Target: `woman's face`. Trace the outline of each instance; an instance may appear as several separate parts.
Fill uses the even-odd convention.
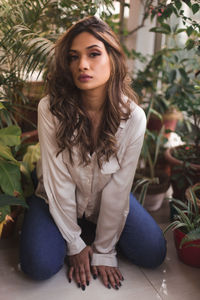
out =
[[[69,53],[70,69],[72,74],[75,85],[81,90],[87,91],[88,90],[99,90],[105,89],[106,84],[110,77],[111,70],[109,57],[104,45],[101,41],[97,39],[91,34],[87,32],[83,32],[75,37],[72,43]]]

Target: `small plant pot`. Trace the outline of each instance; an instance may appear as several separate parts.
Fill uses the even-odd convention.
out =
[[[181,241],[185,236],[185,234],[181,231],[178,229],[176,229],[173,231],[174,235],[174,239],[178,257],[184,263],[191,266],[200,268],[200,240],[196,240],[192,242],[188,242],[183,245],[181,249],[180,250],[180,245]]]
[[[148,210],[149,211],[155,211],[159,209],[162,205],[165,195],[165,194],[168,189],[170,184],[169,180],[169,176],[165,173],[158,172],[155,176],[159,177],[160,183],[158,184],[150,184],[148,188],[146,196],[144,202],[144,208]],[[140,189],[139,187],[136,194],[136,198],[139,198]]]
[[[156,211],[160,209],[162,205],[165,195],[165,191],[164,193],[162,193],[151,195],[147,194],[145,198],[144,207],[146,209],[151,212],[154,211]]]

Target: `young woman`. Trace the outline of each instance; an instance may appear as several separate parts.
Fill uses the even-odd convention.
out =
[[[66,255],[68,259],[68,278],[71,283],[72,277],[84,291],[91,280],[91,273],[95,279],[99,275],[106,287],[118,288],[121,284],[123,277],[118,267],[116,255],[116,250],[120,250],[131,262],[140,266],[153,268],[161,264],[165,258],[166,248],[165,240],[159,227],[151,217],[130,193],[133,180],[145,133],[146,119],[143,111],[136,103],[136,98],[129,85],[124,55],[117,38],[107,24],[95,17],[89,17],[79,21],[69,29],[58,41],[55,47],[55,54],[48,77],[48,95],[40,101],[38,109],[38,128],[41,151],[41,164],[38,164],[37,175],[39,181],[35,195],[28,200],[30,206],[25,216],[22,232],[20,257],[21,267],[24,272],[33,278],[39,280],[47,279],[61,269]]]

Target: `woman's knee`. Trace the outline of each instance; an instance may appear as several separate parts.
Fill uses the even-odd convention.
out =
[[[36,252],[32,251],[27,251],[27,253],[21,253],[20,256],[20,262],[21,270],[32,279],[40,281],[40,280],[44,280],[48,279],[54,275],[63,267],[64,261],[64,255],[57,256],[53,257],[47,253],[45,253],[38,255],[37,250]]]
[[[131,242],[128,247],[125,247],[121,249],[124,255],[133,263],[141,267],[148,268],[155,268],[159,266],[163,263],[166,256],[166,252],[167,250],[166,245],[166,241],[161,232],[160,236],[153,240],[154,241],[150,240],[148,244],[144,245],[144,244],[137,247],[131,247]]]
[[[166,247],[166,241],[162,235],[161,236],[156,243],[155,241],[154,244],[149,245],[149,246],[143,254],[143,257],[141,257],[141,261],[137,262],[139,263],[141,267],[148,268],[155,268],[159,266],[164,262],[166,255],[167,248]]]

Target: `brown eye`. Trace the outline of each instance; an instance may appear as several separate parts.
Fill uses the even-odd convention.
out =
[[[76,61],[74,60],[78,59],[78,55],[69,55],[68,58],[69,62]]]
[[[96,56],[100,56],[102,54],[98,52],[92,52],[91,54],[90,52],[90,57],[95,58]]]

